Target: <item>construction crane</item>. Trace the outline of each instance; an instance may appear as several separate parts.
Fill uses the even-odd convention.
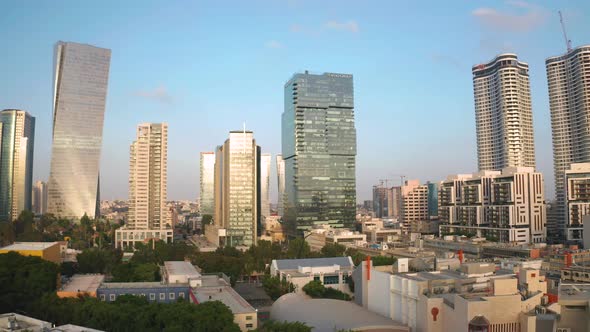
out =
[[[404,186],[405,183],[404,180],[406,177],[405,175],[394,174],[390,174],[390,176],[396,176],[400,178],[400,186]]]
[[[571,44],[571,40],[568,39],[566,30],[563,18],[562,12],[560,11],[558,11],[560,19],[560,22],[563,34],[566,44],[567,51],[570,52],[572,49]]]

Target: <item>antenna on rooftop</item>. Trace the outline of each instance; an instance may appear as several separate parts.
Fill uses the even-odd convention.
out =
[[[563,18],[562,12],[560,11],[558,11],[560,19],[560,22],[563,34],[566,44],[567,51],[570,52],[572,49],[571,44],[571,40],[568,39],[564,21]]]

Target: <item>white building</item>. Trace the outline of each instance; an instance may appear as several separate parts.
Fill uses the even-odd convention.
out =
[[[542,243],[546,241],[546,214],[543,175],[530,167],[510,167],[499,171],[483,171],[469,175],[454,175],[441,182],[439,193],[440,229],[442,234],[451,233],[469,233],[498,242],[537,243]]]
[[[329,258],[289,259],[273,260],[270,267],[270,275],[279,277],[292,283],[295,287],[296,292],[303,292],[302,288],[311,281],[316,280],[321,281],[324,286],[334,288],[343,292],[350,293],[349,287],[345,279],[353,274],[354,264],[351,257],[331,257]]]
[[[260,156],[260,203],[261,209],[260,213],[263,219],[270,216],[270,182],[271,160],[271,154],[267,153],[262,153]]]
[[[338,229],[332,228],[328,225],[322,225],[312,229],[309,231],[305,232],[305,241],[309,244],[311,251],[319,251],[327,244],[336,244],[345,245],[349,244],[354,245],[359,245],[366,244],[366,236],[367,235],[345,229]]]
[[[508,167],[535,167],[535,157],[531,100],[528,68],[528,64],[518,61],[516,54],[501,54],[488,63],[472,66],[475,105],[478,163],[479,170],[498,170]]]
[[[555,182],[558,219],[551,223],[548,227],[551,234],[557,234],[556,239],[562,240],[567,222],[566,211],[566,191],[564,177],[571,163],[583,163],[590,162],[590,134],[588,122],[590,115],[590,93],[587,87],[590,80],[590,44],[573,49],[562,55],[546,59],[546,67],[551,117]]]
[[[163,274],[162,279],[166,281],[169,284],[188,284],[192,287],[198,287],[202,285],[201,274],[195,267],[191,262],[183,261],[166,261],[164,263]]]
[[[173,229],[167,223],[169,211],[166,206],[167,194],[167,151],[168,125],[164,123],[145,123],[139,125],[137,129],[137,139],[131,144],[130,151],[129,196],[129,206],[128,219],[125,226],[116,230],[116,247],[132,246],[135,242],[144,242],[152,239],[173,242]]]
[[[575,242],[582,245],[583,237],[583,223],[585,215],[590,215],[590,163],[572,163],[567,171],[565,171],[566,216],[565,238],[568,242]]]

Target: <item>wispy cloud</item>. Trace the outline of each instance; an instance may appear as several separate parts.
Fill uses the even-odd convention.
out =
[[[284,45],[278,41],[274,40],[270,40],[266,42],[265,45],[266,48],[275,49],[279,49],[284,48]]]
[[[523,1],[510,1],[506,2],[509,8],[508,10],[502,10],[484,7],[478,8],[472,11],[472,15],[484,26],[495,29],[513,32],[529,32],[542,25],[546,22],[548,15],[548,11],[540,6]]]
[[[152,90],[140,90],[135,92],[134,95],[140,97],[151,100],[163,103],[168,103],[166,104],[172,103],[173,99],[171,95],[168,92],[165,86],[162,85]]]
[[[346,22],[340,22],[332,20],[333,21],[330,21],[326,22],[324,26],[329,29],[337,30],[342,31],[347,31],[353,33],[358,33],[359,31],[359,26],[357,22],[353,20]]]

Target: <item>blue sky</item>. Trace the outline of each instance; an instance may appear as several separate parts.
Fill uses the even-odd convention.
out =
[[[357,200],[370,199],[372,185],[388,177],[399,183],[399,175],[438,182],[450,174],[477,171],[471,65],[487,61],[502,52],[514,52],[530,66],[537,166],[544,173],[548,198],[554,197],[550,123],[544,59],[565,52],[557,11],[562,9],[573,46],[590,43],[590,2],[586,0],[550,2],[496,1],[307,1],[303,0],[201,1],[0,1],[0,38],[3,48],[0,54],[0,108],[22,108],[37,118],[34,179],[47,180],[51,148],[53,44],[59,40],[81,42],[112,49],[112,55],[101,164],[102,199],[127,198],[128,153],[138,122],[169,122],[169,199],[195,199],[198,195],[199,152],[212,150],[226,139],[229,131],[241,127],[244,120],[265,152],[280,153],[280,118],[283,108],[283,86],[293,73],[302,71],[350,73],[354,75],[357,140]],[[277,194],[273,161],[273,198]]]

